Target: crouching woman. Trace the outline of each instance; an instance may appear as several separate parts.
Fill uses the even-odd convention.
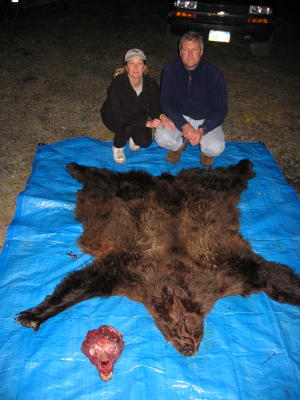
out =
[[[124,148],[127,141],[131,150],[137,150],[141,147],[145,148],[151,145],[152,139],[152,129],[156,128],[160,125],[160,121],[159,117],[162,112],[160,104],[160,94],[159,87],[155,80],[147,75],[148,69],[146,65],[146,57],[143,51],[139,49],[130,49],[125,53],[124,67],[116,70],[112,81],[107,91],[107,97],[102,106],[101,111],[102,120],[106,127],[114,133],[113,145],[112,149],[115,162],[122,163],[126,161],[124,153]]]

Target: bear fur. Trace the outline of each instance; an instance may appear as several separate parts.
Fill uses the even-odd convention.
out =
[[[248,243],[239,232],[239,211],[237,207],[242,192],[246,189],[248,180],[254,176],[251,161],[242,159],[238,164],[209,170],[194,168],[183,170],[176,176],[165,173],[157,177],[142,171],[118,172],[70,163],[67,167],[68,172],[84,186],[77,193],[76,218],[83,223],[83,233],[79,240],[82,250],[94,257],[93,263],[80,270],[70,273],[41,304],[20,313],[16,318],[19,323],[36,331],[43,322],[79,302],[94,297],[125,296],[132,300],[143,303],[166,339],[184,356],[192,356],[197,352],[203,333],[204,319],[218,299],[232,295],[248,296],[253,293],[264,292],[276,301],[300,305],[300,277],[287,266],[267,261],[252,251]]]

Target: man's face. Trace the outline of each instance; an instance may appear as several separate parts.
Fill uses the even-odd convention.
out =
[[[200,46],[198,42],[187,40],[186,40],[182,42],[182,46],[180,52],[180,56],[183,63],[186,69],[191,70],[195,69],[199,63],[202,55],[203,54],[203,50]]]

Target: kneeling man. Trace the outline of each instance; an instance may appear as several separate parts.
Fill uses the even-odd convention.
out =
[[[204,167],[211,167],[214,162],[214,158],[221,154],[225,147],[224,133],[221,126],[228,112],[226,83],[220,70],[210,63],[202,58],[203,52],[203,38],[196,32],[191,31],[182,36],[179,43],[180,58],[168,64],[162,73],[161,86],[161,103],[164,113],[160,115],[161,125],[156,131],[155,140],[159,146],[170,150],[167,155],[167,162],[176,163],[184,150],[187,141],[193,146],[201,144],[201,157],[200,161]]]

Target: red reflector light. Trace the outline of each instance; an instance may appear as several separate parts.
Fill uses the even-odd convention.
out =
[[[248,18],[248,23],[262,23],[264,24],[269,23],[269,20],[266,18]]]
[[[177,17],[181,17],[188,18],[196,19],[197,18],[197,14],[193,13],[185,12],[181,11],[177,11],[172,13]]]

